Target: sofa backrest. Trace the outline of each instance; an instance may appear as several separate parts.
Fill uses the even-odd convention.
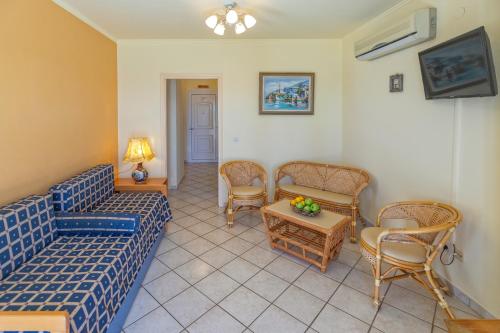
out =
[[[51,194],[45,195],[36,195],[30,196],[19,201],[0,208],[0,281],[14,271],[21,265],[26,262],[48,245],[57,237],[52,199]]]
[[[54,185],[50,190],[53,196],[54,208],[56,212],[60,211],[65,212],[83,212],[91,210],[111,196],[114,191],[114,181],[113,166],[110,164],[103,164],[90,169],[61,183]]]
[[[277,171],[276,177],[278,181],[284,177],[288,176],[293,179],[294,184],[347,195],[354,195],[361,185],[370,181],[370,178],[367,172],[361,169],[350,167],[313,162],[303,161],[294,161],[282,165]]]

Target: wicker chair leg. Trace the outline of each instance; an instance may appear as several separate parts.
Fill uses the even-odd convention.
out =
[[[374,303],[378,308],[381,304],[380,299],[380,291],[381,277],[380,279],[381,273],[381,259],[377,258],[375,263],[375,267],[374,272],[375,270],[374,290],[374,294],[373,299]]]
[[[434,278],[434,274],[431,267],[428,265],[426,265],[426,275],[432,288],[432,290],[436,297],[438,301],[438,303],[450,319],[455,319],[455,317],[448,304],[442,294],[441,291],[440,287]]]
[[[352,211],[351,228],[351,235],[350,239],[351,243],[355,243],[357,242],[356,231],[356,223],[357,211],[358,211],[356,206],[352,207]]]
[[[234,219],[233,202],[233,197],[231,196],[229,196],[226,210],[227,218],[227,223],[229,228],[231,228],[233,224]]]
[[[274,197],[274,201],[276,202],[279,201],[280,197],[280,193],[279,189],[275,189]]]
[[[264,193],[263,197],[263,201],[262,205],[263,207],[268,205],[268,197],[267,193]]]

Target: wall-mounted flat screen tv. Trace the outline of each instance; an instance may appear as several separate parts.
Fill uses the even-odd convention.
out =
[[[419,57],[426,99],[492,96],[498,95],[497,85],[490,43],[484,27],[480,27],[443,43],[423,51],[419,53]]]

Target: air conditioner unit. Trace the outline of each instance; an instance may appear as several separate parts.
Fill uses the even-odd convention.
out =
[[[435,38],[436,32],[436,8],[425,8],[416,11],[411,15],[402,21],[359,41],[354,43],[355,57],[359,60],[372,60],[397,51],[429,40]]]

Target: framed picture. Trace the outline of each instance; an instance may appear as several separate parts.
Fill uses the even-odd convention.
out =
[[[303,115],[310,115],[314,114],[314,73],[259,73],[259,114],[266,114]]]

